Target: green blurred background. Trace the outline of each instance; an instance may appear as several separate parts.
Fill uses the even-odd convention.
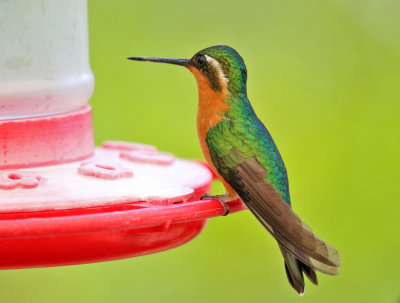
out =
[[[282,258],[275,242],[247,211],[211,220],[202,234],[186,246],[153,255],[104,263],[55,268],[0,271],[0,302],[304,302],[400,302],[400,191],[398,182],[400,135],[400,84],[400,2],[396,0],[349,0],[213,1],[174,0],[170,1],[120,1],[89,0],[91,60],[96,79],[96,89],[92,99],[96,144],[108,139],[150,143],[184,158],[202,159],[196,132],[197,88],[193,76],[181,67],[127,61],[125,57],[141,55],[188,58],[200,49],[217,44],[226,44],[236,48],[244,58],[248,69],[248,93],[256,112],[270,130],[281,152],[288,170],[294,210],[324,239],[336,247],[341,253],[343,264],[338,277],[319,275],[320,287],[307,283],[305,297],[299,299],[286,280]],[[214,193],[222,192],[222,186],[215,184]]]

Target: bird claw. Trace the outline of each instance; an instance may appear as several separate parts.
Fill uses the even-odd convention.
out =
[[[226,202],[226,195],[217,195],[203,194],[200,199],[201,200],[210,199],[214,199],[219,201],[224,208],[225,212],[226,213],[222,216],[227,216],[229,213],[230,209],[227,203]]]

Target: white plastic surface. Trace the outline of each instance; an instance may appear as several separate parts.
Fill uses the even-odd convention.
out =
[[[81,161],[68,164],[36,168],[13,170],[12,174],[22,175],[16,182],[24,179],[24,171],[28,171],[29,175],[33,175],[40,177],[40,184],[34,188],[25,188],[21,186],[11,189],[0,189],[0,212],[51,210],[87,207],[100,206],[143,201],[166,205],[192,197],[195,189],[205,186],[211,182],[212,176],[211,171],[201,164],[192,161],[177,159],[170,165],[145,164],[134,162],[121,158],[118,150],[98,148],[94,157]],[[88,161],[96,163],[98,168],[105,168],[104,173],[107,173],[107,169],[124,171],[125,169],[133,171],[132,177],[124,175],[117,179],[110,179],[84,175],[79,173],[79,168],[81,164],[85,165]]]

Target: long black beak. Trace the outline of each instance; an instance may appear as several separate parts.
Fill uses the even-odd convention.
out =
[[[179,59],[167,58],[149,57],[130,57],[126,59],[140,61],[155,62],[173,64],[183,66],[188,66],[189,62],[189,59]]]

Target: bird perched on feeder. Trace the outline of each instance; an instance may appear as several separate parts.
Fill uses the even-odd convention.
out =
[[[248,208],[277,241],[283,256],[286,273],[290,284],[298,294],[303,295],[305,286],[303,272],[314,285],[318,285],[316,271],[331,275],[337,275],[341,263],[338,251],[315,235],[309,226],[303,222],[292,210],[286,169],[280,154],[269,132],[256,115],[247,97],[247,69],[241,56],[231,47],[220,45],[200,50],[190,59],[174,59],[151,57],[130,57],[131,60],[167,63],[187,67],[194,75],[198,84],[199,98],[197,124],[198,135],[203,153],[207,162],[226,188],[226,194],[215,196],[207,195],[202,198],[214,198],[220,200],[227,213],[229,209],[226,202],[240,197]]]

